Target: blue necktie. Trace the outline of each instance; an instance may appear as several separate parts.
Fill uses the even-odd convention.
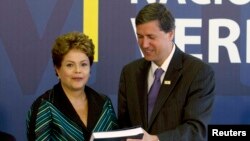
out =
[[[160,68],[158,68],[154,73],[155,78],[153,83],[149,91],[148,98],[148,122],[149,120],[155,104],[155,102],[157,98],[158,93],[161,85],[161,79],[160,79],[162,74],[163,74],[164,71]]]

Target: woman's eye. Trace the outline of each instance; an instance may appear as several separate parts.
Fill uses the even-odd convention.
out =
[[[80,64],[83,66],[87,66],[89,64],[85,63]]]
[[[74,64],[68,64],[65,66],[70,67],[74,66],[72,65]]]

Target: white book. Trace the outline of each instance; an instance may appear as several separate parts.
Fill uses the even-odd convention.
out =
[[[120,141],[124,140],[128,138],[135,139],[142,139],[144,132],[143,134],[143,129],[140,127],[131,127],[133,128],[128,128],[116,130],[110,131],[97,132],[93,132],[91,136],[90,141]]]

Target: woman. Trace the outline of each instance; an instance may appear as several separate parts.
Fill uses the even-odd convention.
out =
[[[94,56],[94,46],[91,39],[87,36],[78,32],[72,32],[58,37],[52,49],[52,58],[56,73],[59,79],[59,83],[39,97],[32,105],[28,113],[27,124],[27,132],[28,140],[79,140],[83,141],[84,140],[88,141],[92,132],[104,131],[116,129],[118,128],[117,120],[111,101],[107,96],[98,94],[98,93],[86,85],[90,75],[90,71]]]

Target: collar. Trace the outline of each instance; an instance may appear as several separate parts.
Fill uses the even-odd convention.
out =
[[[167,70],[169,65],[174,53],[176,48],[175,44],[173,44],[173,48],[170,54],[160,67],[160,68],[164,70],[164,74]],[[153,77],[154,75],[154,73],[157,68],[159,68],[152,60],[151,63],[151,67],[150,72]]]

